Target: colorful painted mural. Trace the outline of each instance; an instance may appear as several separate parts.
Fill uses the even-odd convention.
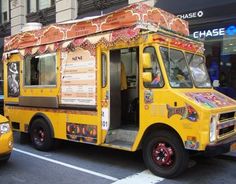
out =
[[[66,134],[68,139],[74,141],[79,142],[96,143],[97,141],[97,126],[93,125],[80,124],[72,123],[67,123],[66,126]]]
[[[185,94],[185,95],[199,104],[205,107],[210,108],[218,108],[223,107],[236,105],[236,101],[220,93],[216,92],[188,92],[183,94]]]
[[[187,106],[180,107],[174,108],[176,107],[172,107],[168,105],[167,106],[168,114],[168,118],[172,117],[174,115],[182,115],[181,120],[183,119],[187,119],[193,122],[196,122],[197,121],[199,116],[198,115],[197,111],[191,106],[187,104],[185,105]]]

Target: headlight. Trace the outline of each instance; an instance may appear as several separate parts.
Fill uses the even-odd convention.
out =
[[[211,117],[210,128],[210,133],[209,138],[210,136],[210,140],[211,144],[213,142],[215,142],[216,138],[216,129],[218,118],[217,116],[213,116]]]
[[[1,123],[0,126],[0,134],[2,134],[6,133],[10,131],[10,124],[8,123]]]

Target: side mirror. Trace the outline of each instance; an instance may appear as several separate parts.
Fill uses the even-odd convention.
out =
[[[148,53],[143,53],[143,68],[146,69],[153,67],[152,66],[151,59],[151,55]]]
[[[213,84],[214,89],[215,88],[220,86],[219,80],[214,80],[212,86]]]
[[[152,82],[152,73],[150,72],[143,72],[142,74],[143,82],[148,83],[148,82]]]

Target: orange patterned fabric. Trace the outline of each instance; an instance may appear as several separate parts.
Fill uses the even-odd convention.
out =
[[[131,28],[135,30],[135,27],[144,29],[150,26],[158,28],[163,28],[174,31],[180,34],[187,36],[189,35],[188,23],[185,21],[173,15],[158,8],[149,7],[149,6],[143,3],[137,3],[118,10],[109,14],[91,20],[79,21],[75,23],[59,24],[55,24],[44,27],[40,30],[30,31],[11,36],[5,38],[5,43],[4,50],[7,51],[18,49],[20,50],[29,47],[35,47],[49,44],[53,44],[64,41],[76,39],[102,32],[119,30],[123,28]],[[133,37],[132,33],[129,34]],[[116,33],[112,34],[115,35]]]

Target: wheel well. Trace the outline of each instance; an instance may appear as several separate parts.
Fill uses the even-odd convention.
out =
[[[32,118],[29,124],[29,131],[31,128],[32,124],[34,120],[38,119],[42,119],[47,123],[49,127],[51,132],[52,138],[54,138],[54,130],[51,122],[47,116],[45,114],[41,113],[36,113]]]
[[[153,133],[158,131],[163,130],[169,131],[175,134],[179,140],[181,140],[182,143],[182,139],[179,134],[175,129],[170,126],[163,123],[157,123],[155,124],[154,124],[147,128],[144,133],[142,137],[142,140],[139,146],[139,149],[143,148],[142,147],[143,141],[145,140],[148,135],[153,134]]]

